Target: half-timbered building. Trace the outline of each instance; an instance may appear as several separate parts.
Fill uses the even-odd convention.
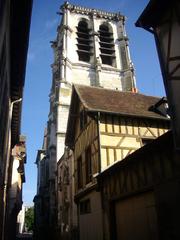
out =
[[[120,239],[124,240],[131,239],[147,239],[160,240],[179,239],[180,237],[179,224],[178,226],[180,210],[179,204],[180,196],[179,189],[180,171],[180,167],[179,163],[180,153],[174,149],[173,135],[171,131],[170,131],[141,148],[101,173],[97,177],[99,189],[102,198],[103,220],[103,230],[105,239]]]
[[[103,218],[102,205],[100,193],[96,191],[97,183],[96,177],[101,173],[117,162],[121,161],[135,151],[168,131],[169,127],[169,118],[167,114],[167,103],[165,99],[160,99],[156,97],[141,95],[143,94],[128,92],[123,92],[96,87],[91,87],[79,85],[75,85],[73,88],[70,108],[66,138],[66,144],[74,153],[74,172],[75,192],[75,200],[77,204],[78,225],[79,229],[80,239],[105,239],[104,225]]]

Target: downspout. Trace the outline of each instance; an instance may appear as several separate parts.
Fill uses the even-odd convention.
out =
[[[8,140],[7,153],[7,157],[5,169],[5,177],[3,187],[3,204],[4,202],[3,211],[3,218],[2,235],[2,239],[4,239],[5,235],[5,227],[7,206],[7,193],[8,177],[8,172],[10,163],[10,159],[11,143],[11,130],[12,116],[14,104],[18,103],[22,101],[22,98],[21,98],[12,102],[11,102],[9,110],[9,114],[8,129],[9,133],[8,134],[9,139]]]
[[[97,127],[98,141],[98,147],[99,145],[98,149],[99,147],[98,158],[98,172],[101,173],[101,148],[100,133],[100,112],[98,112],[97,115]]]

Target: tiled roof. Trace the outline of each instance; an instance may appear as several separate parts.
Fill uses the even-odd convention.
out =
[[[96,112],[97,111],[129,116],[143,117],[161,119],[167,119],[165,116],[157,112],[150,110],[161,98],[151,96],[147,96],[142,94],[130,92],[124,92],[115,90],[111,90],[98,87],[92,87],[81,85],[74,85],[75,89],[80,99],[87,111],[92,111]]]
[[[162,115],[160,110],[156,108],[158,102],[161,103],[165,100],[157,97],[147,96],[142,94],[129,92],[124,92],[115,90],[111,90],[98,87],[92,87],[81,85],[74,85],[73,87],[69,115],[65,142],[68,147],[73,147],[73,144],[75,136],[75,131],[76,121],[78,117],[77,110],[79,105],[79,101],[82,103],[87,112],[98,112],[110,114],[115,114],[125,116],[147,118],[163,120],[169,120],[164,114],[162,110]]]

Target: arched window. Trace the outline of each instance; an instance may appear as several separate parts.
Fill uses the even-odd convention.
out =
[[[77,44],[78,50],[77,50],[80,62],[81,61],[88,62],[90,61],[90,57],[92,54],[92,45],[91,47],[92,41],[90,33],[91,29],[88,28],[88,25],[86,21],[85,20],[81,20],[78,25],[77,30]]]
[[[101,59],[103,64],[111,65],[112,66],[114,62],[115,58],[114,41],[113,34],[108,25],[104,23],[105,24],[100,25],[99,31],[100,45],[100,52]]]

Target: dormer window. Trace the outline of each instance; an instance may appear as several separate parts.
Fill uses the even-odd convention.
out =
[[[90,33],[91,29],[88,28],[88,22],[87,24],[86,20],[81,20],[78,25],[77,30],[77,46],[78,50],[77,50],[79,58],[79,61],[90,62],[90,58],[92,54],[92,41]]]
[[[102,24],[99,29],[99,33],[100,43],[99,41],[100,47],[100,54],[102,62],[102,64],[105,64],[113,66],[115,61],[115,57],[114,42],[113,33],[110,29],[110,26],[105,24]]]

